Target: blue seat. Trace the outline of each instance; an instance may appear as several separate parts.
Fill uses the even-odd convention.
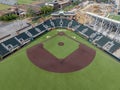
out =
[[[13,37],[14,38],[11,38],[3,42],[6,46],[9,45],[13,45],[11,46],[16,47],[22,45]]]
[[[48,26],[48,28],[53,28],[55,26],[51,25],[51,21],[49,20],[48,20],[44,22],[45,23],[43,24]]]
[[[102,47],[108,42],[112,41],[112,40],[104,36],[99,40],[95,42],[95,43]]]
[[[35,27],[38,28],[42,31],[46,31],[46,28],[42,25],[44,24],[41,24]]]
[[[81,25],[80,27],[76,29],[76,32],[81,32],[88,27],[85,27],[87,26]]]
[[[78,21],[72,20],[72,24],[68,27],[71,28],[73,28],[77,26],[77,25],[81,25],[77,22]]]
[[[71,20],[66,19],[62,19],[63,23],[63,27],[67,28],[70,21]]]
[[[91,29],[89,27],[88,29],[84,34],[89,37],[94,33],[96,32]]]
[[[6,49],[0,44],[0,56],[4,56],[8,53],[10,52]]]
[[[20,39],[27,40],[31,38],[24,32],[25,33],[22,33],[17,36],[15,37],[20,40]]]
[[[53,19],[52,21],[57,29],[58,26],[59,28],[60,26],[60,19]]]
[[[35,36],[39,34],[39,32],[34,29],[36,28],[33,28],[27,31],[29,32],[33,35],[31,36]]]
[[[108,51],[112,53],[113,53],[118,49],[120,48],[120,44],[116,42],[114,42],[114,46],[112,46],[110,50]]]

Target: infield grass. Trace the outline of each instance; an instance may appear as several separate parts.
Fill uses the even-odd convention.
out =
[[[63,59],[70,55],[72,53],[79,48],[79,43],[77,43],[77,42],[73,40],[68,38],[69,37],[63,36],[57,36],[53,38],[44,43],[44,48],[48,51],[53,55],[59,59]],[[63,46],[59,46],[58,44],[59,42],[63,42],[65,44]]]
[[[46,36],[51,36],[58,32],[56,30],[52,30],[54,31],[49,32],[41,37],[38,38],[32,42],[32,43],[18,51],[14,54],[5,59],[4,61],[0,62],[0,90],[120,90],[120,63],[110,56],[97,48],[89,43],[89,42],[80,37],[74,33],[69,31],[66,31],[64,32],[72,36],[75,36],[77,40],[78,40],[82,43],[96,50],[96,56],[92,63],[87,67],[79,71],[71,73],[62,73],[64,74],[59,73],[55,73],[46,71],[39,68],[32,64],[28,58],[26,54],[26,49],[35,45],[46,39]]]

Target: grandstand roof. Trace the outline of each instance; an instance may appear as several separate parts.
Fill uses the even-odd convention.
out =
[[[98,15],[90,12],[85,12],[88,14],[92,16],[100,18],[105,20],[108,21],[118,24],[120,24],[120,22],[109,18]]]
[[[75,13],[70,11],[66,12],[62,11],[57,11],[59,12],[55,12],[50,15],[54,16],[58,16],[62,15],[67,16],[75,16],[76,14]]]

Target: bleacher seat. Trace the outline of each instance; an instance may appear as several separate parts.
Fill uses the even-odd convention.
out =
[[[116,42],[114,42],[114,46],[112,46],[110,50],[108,51],[112,53],[113,53],[118,49],[120,48],[120,44]]]
[[[0,44],[0,56],[4,56],[8,53],[10,52],[1,45],[3,44]]]
[[[81,31],[87,28],[87,27],[83,25],[81,25],[77,30],[76,28],[76,32],[83,32]]]
[[[66,19],[62,19],[63,23],[63,27],[66,28],[67,28],[70,21],[71,20]]]
[[[108,42],[113,41],[108,38],[104,36],[102,38],[95,42],[96,44],[102,47]]]
[[[31,38],[24,32],[25,33],[22,33],[17,36],[15,37],[20,40],[20,39],[27,40]]]
[[[3,42],[6,46],[11,45],[14,47],[20,46],[20,44],[14,37],[12,38],[11,38]]]
[[[69,27],[69,28],[73,28],[73,30],[76,26],[80,25],[77,21],[73,20],[72,19],[72,23]]]
[[[58,26],[59,28],[60,26],[60,19],[53,19],[52,21],[57,29]]]
[[[43,24],[48,26],[48,28],[52,28],[55,27],[51,24],[51,20],[48,20],[44,22],[45,23]]]
[[[21,42],[21,44],[29,43],[27,42],[29,42],[31,38],[24,32],[25,33],[22,33],[15,37]]]
[[[34,29],[36,28],[33,28],[27,31],[30,32],[32,35],[34,37],[38,36],[39,32]]]
[[[88,29],[84,34],[89,37],[94,33],[96,32],[91,29],[89,27]]]
[[[99,34],[96,32],[95,32],[91,34],[89,38],[91,42],[92,41],[94,40],[99,36],[101,36],[101,34]]]
[[[41,24],[35,27],[38,28],[42,31],[46,31],[46,28],[42,25],[44,24]]]

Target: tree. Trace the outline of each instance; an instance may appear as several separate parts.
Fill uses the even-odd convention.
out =
[[[0,20],[4,21],[8,21],[13,20],[19,17],[15,14],[7,14],[2,16],[1,15]]]
[[[44,7],[40,7],[42,8],[40,9],[42,14],[47,14],[53,11],[55,9],[51,6],[42,6]]]
[[[29,8],[27,10],[27,15],[30,16],[34,16],[35,15],[35,11],[33,9]]]

